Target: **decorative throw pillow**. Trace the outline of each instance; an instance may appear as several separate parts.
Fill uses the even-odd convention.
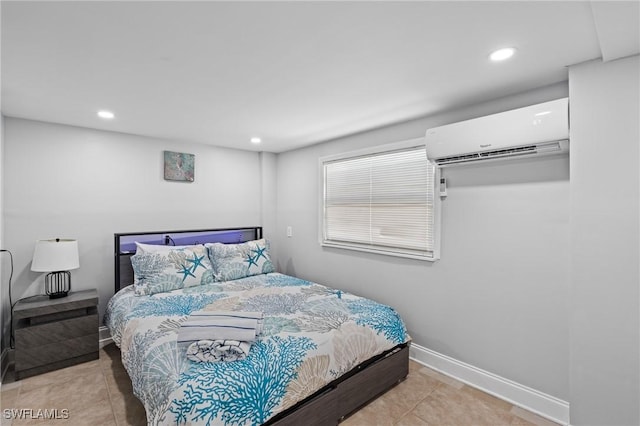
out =
[[[207,254],[207,250],[203,245],[187,247],[149,253],[137,253],[131,257],[132,266],[134,271],[134,290],[136,295],[148,295],[183,288],[207,284],[214,282],[213,269]]]
[[[214,271],[216,281],[226,281],[233,280],[255,275],[274,272],[274,267],[271,261],[269,250],[269,242],[265,239],[261,239],[238,244],[209,243],[204,245],[208,248],[210,258]]]

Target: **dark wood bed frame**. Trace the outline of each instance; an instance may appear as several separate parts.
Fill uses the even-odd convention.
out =
[[[308,426],[337,425],[341,420],[406,378],[408,373],[409,343],[398,346],[360,364],[350,372],[335,380],[305,399],[267,421],[264,425],[281,426],[297,426],[301,424]],[[209,242],[238,243],[262,238],[262,227],[247,227],[203,230],[120,233],[114,235],[115,292],[133,283],[133,272],[129,258],[136,252],[135,242],[162,245],[178,245],[201,244]]]

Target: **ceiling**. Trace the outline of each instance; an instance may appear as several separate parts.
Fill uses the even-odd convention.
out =
[[[452,1],[394,2],[205,2],[165,1],[95,2],[23,2],[2,1],[2,114],[11,116],[182,141],[259,151],[280,152],[350,134],[567,80],[567,66],[596,58],[612,59],[638,53],[638,2],[515,1],[509,2]],[[507,46],[517,47],[517,54],[509,61],[494,64],[487,59],[491,50]],[[95,115],[100,108],[114,111],[116,118],[106,122]],[[262,137],[261,145],[250,144],[250,137]]]

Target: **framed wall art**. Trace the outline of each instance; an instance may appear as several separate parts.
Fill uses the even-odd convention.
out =
[[[184,153],[169,151],[164,151],[164,180],[177,181],[194,182],[195,154]]]

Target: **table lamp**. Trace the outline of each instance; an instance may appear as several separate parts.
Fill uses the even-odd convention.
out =
[[[71,288],[71,278],[69,270],[75,269],[79,268],[79,260],[77,240],[55,238],[57,239],[41,240],[36,241],[31,268],[32,271],[41,272],[49,272],[45,278],[45,292],[52,299],[68,296],[67,295]]]

